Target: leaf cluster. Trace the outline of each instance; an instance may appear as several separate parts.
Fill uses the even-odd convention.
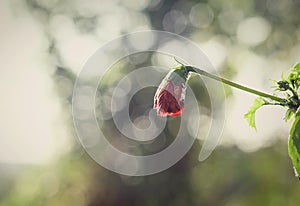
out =
[[[244,116],[248,123],[252,127],[256,130],[255,116],[256,111],[260,108],[265,105],[279,105],[287,108],[285,119],[286,121],[293,119],[292,127],[290,131],[290,134],[288,143],[288,147],[289,155],[292,161],[295,170],[295,174],[299,177],[300,171],[300,108],[299,110],[300,104],[299,96],[300,78],[300,63],[298,63],[290,70],[286,78],[282,77],[282,80],[278,81],[276,86],[274,87],[276,91],[284,92],[286,97],[285,97],[284,101],[278,102],[260,97],[257,98]]]

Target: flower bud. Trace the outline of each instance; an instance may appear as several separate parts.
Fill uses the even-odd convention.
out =
[[[280,91],[285,91],[289,89],[289,83],[286,81],[278,81],[277,83]]]
[[[187,80],[188,80],[190,72],[189,71],[185,66],[180,66],[170,71],[167,75],[163,80],[159,86],[154,97],[154,109],[157,109],[157,114],[160,116],[179,116],[181,115],[184,108],[184,104],[186,89]]]

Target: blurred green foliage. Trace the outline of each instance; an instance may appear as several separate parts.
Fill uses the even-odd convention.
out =
[[[254,205],[293,206],[300,201],[298,181],[295,181],[286,149],[286,143],[278,142],[271,147],[252,153],[245,153],[233,147],[219,147],[209,159],[201,163],[197,162],[196,158],[200,147],[196,142],[191,151],[175,165],[167,170],[158,174],[142,177],[131,177],[119,175],[104,169],[94,162],[85,154],[78,158],[74,158],[75,154],[70,154],[64,157],[59,161],[50,165],[42,166],[28,166],[25,172],[19,175],[13,188],[7,192],[6,198],[1,201],[0,206],[14,205],[45,205],[49,206],[64,205],[68,206],[99,205],[144,205],[148,206],[159,205],[228,205],[233,206],[238,205],[249,206]]]
[[[198,163],[197,158],[200,148],[199,143],[195,142],[193,147],[183,159],[167,170],[158,174],[144,177],[129,177],[116,174],[101,167],[80,150],[74,150],[68,154],[64,154],[54,162],[46,165],[24,166],[21,172],[14,176],[14,181],[2,191],[0,206],[33,206],[39,205],[53,206],[62,205],[67,206],[130,205],[145,206],[168,205],[176,206],[189,205],[199,205],[250,206],[254,205],[295,206],[300,202],[300,187],[294,176],[289,157],[286,149],[288,134],[283,134],[287,136],[285,142],[277,141],[262,149],[251,153],[246,153],[235,147],[218,147],[211,157],[204,162]],[[139,10],[135,8],[138,2],[128,5],[117,3],[123,13],[112,9],[96,15],[78,12],[71,1],[48,1],[26,0],[26,8],[42,22],[48,33],[51,15],[66,15],[74,22],[79,34],[94,33],[96,29],[95,18],[99,15],[102,19],[107,15],[109,19],[118,14],[128,15],[124,19],[132,20],[131,25],[121,22],[120,28],[115,28],[113,22],[109,25],[113,31],[99,31],[111,38],[143,26],[134,21],[145,19],[149,22],[151,28],[176,32],[200,43],[211,39],[227,48],[232,49],[218,67],[218,71],[225,77],[230,78],[237,74],[239,69],[236,62],[246,57],[236,55],[248,49],[263,58],[270,58],[280,65],[294,62],[298,57],[298,48],[296,44],[300,39],[299,25],[300,13],[300,2],[296,0],[281,1],[277,0],[211,0],[207,1],[193,0],[188,1],[180,0],[153,1],[159,3]],[[47,33],[53,43],[48,54],[57,58],[58,65],[52,79],[57,83],[57,90],[67,111],[70,111],[72,87],[76,76],[70,67],[64,63],[61,52],[54,38]],[[256,45],[249,45],[241,43],[237,34],[238,24],[243,20],[254,16],[260,16],[269,22],[272,28],[270,34],[266,40]],[[163,21],[165,14],[172,10],[181,12],[188,23],[190,9],[199,2],[208,6],[207,13],[213,17],[207,20],[205,28],[195,22],[184,24],[178,28],[172,27],[177,22]],[[208,107],[210,103],[205,88],[200,85],[198,77],[193,77],[189,82],[201,106]],[[141,100],[148,101],[156,90],[152,88],[136,96],[136,101],[132,101],[133,107]],[[103,82],[107,85],[115,83],[123,77],[108,73],[108,78]],[[111,121],[106,127],[106,131],[113,137],[116,133]],[[74,129],[70,120],[66,125],[73,135]],[[128,62],[123,72],[129,72],[133,66]],[[168,133],[168,144],[172,139],[172,134]],[[282,134],[274,134],[277,138]],[[173,128],[177,127],[175,120]],[[137,67],[143,65],[142,61]],[[237,132],[243,135],[237,128]]]

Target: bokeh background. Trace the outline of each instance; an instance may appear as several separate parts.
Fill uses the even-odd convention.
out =
[[[281,75],[300,60],[300,0],[210,0],[206,1],[192,0],[100,0],[64,0],[34,0],[18,1],[0,0],[0,7],[0,99],[0,205],[45,205],[88,206],[105,205],[224,205],[230,206],[247,205],[297,205],[300,201],[300,191],[299,182],[294,176],[292,166],[287,153],[287,141],[290,124],[284,121],[284,108],[269,107],[259,110],[257,114],[257,132],[248,127],[243,115],[251,104],[255,96],[225,87],[227,94],[226,107],[226,121],[221,142],[214,152],[206,161],[201,163],[197,160],[202,141],[196,141],[190,151],[178,163],[167,170],[158,174],[142,177],[130,177],[116,174],[101,167],[88,156],[78,142],[73,125],[71,111],[71,103],[73,84],[83,64],[94,51],[106,42],[129,32],[152,29],[168,31],[184,36],[197,43],[206,54],[220,74],[227,78],[266,92],[272,93],[273,79],[280,79]],[[176,65],[174,59],[153,54],[142,54],[131,58],[110,71],[105,78],[106,91],[110,92],[109,85],[116,84],[129,70],[142,66],[155,64],[171,67]],[[148,121],[143,112],[152,107],[155,88],[148,88],[134,95],[130,112],[134,123],[141,128],[147,127]],[[178,125],[177,119],[170,118],[168,127],[154,144],[132,152],[153,153],[167,146],[174,137],[173,131]],[[195,76],[190,82],[201,106],[209,109],[201,84]],[[107,133],[114,141],[118,141],[118,135],[108,114],[100,113]],[[109,105],[107,98],[103,100],[99,96],[102,106]]]

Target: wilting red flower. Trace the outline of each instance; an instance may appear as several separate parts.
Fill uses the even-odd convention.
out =
[[[182,69],[176,69],[178,70],[171,71],[164,79],[157,90],[155,95],[154,98],[154,109],[157,109],[157,114],[160,116],[179,116],[181,115],[184,108],[184,104],[186,88],[186,84],[188,77],[189,72],[185,70],[179,71]]]

